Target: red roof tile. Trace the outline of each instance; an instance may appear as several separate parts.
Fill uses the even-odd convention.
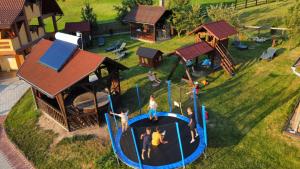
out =
[[[214,50],[207,42],[200,42],[192,45],[187,46],[176,50],[176,54],[183,58],[185,61],[193,59],[199,56],[210,52]]]
[[[79,31],[80,32],[90,32],[91,30],[91,26],[89,22],[87,21],[83,21],[81,22],[69,22],[65,23],[65,31],[70,33],[71,32],[75,33],[75,32]]]
[[[22,10],[25,3],[25,0],[0,0],[0,28],[10,28],[11,25],[19,15]]]
[[[50,97],[53,97],[59,93],[73,85],[93,72],[104,62],[114,62],[114,61],[108,58],[100,56],[96,54],[81,50],[78,49],[61,70],[62,71],[58,72],[38,62],[40,59],[52,44],[53,42],[48,40],[42,39],[39,43],[35,45],[31,52],[17,73],[17,76],[24,80],[42,92]],[[115,62],[115,66],[123,67],[119,63]]]
[[[219,39],[222,39],[227,38],[232,35],[237,34],[237,30],[232,26],[225,21],[223,20],[220,21],[212,22],[205,24],[202,25],[198,27],[188,34],[196,33],[202,29],[204,29],[206,30],[213,35]]]
[[[140,23],[152,25],[156,24],[156,23],[163,15],[166,11],[164,7],[158,6],[142,5],[138,5],[137,7],[133,9],[124,17],[123,21],[125,22]]]

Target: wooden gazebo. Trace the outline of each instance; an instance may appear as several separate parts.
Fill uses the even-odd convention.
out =
[[[27,57],[27,59],[19,70],[17,76],[24,80],[31,85],[33,94],[37,108],[47,115],[65,129],[71,131],[92,125],[98,124],[101,119],[102,113],[107,111],[108,105],[107,96],[110,94],[115,105],[120,104],[120,98],[121,92],[119,76],[119,71],[127,69],[126,67],[106,57],[100,56],[96,54],[81,50],[77,48],[71,55],[61,69],[55,70],[50,67],[43,64],[41,58],[45,56],[53,45],[54,42],[44,39],[35,45],[31,52]],[[59,53],[63,52],[64,48],[59,47]]]
[[[161,6],[139,5],[133,9],[124,17],[123,21],[127,23],[129,23],[130,27],[131,36],[132,38],[148,42],[152,42],[170,39],[171,37],[171,33],[170,26],[171,25],[167,24],[167,20],[170,15],[170,11],[166,10],[165,8]]]
[[[154,68],[158,66],[162,61],[163,57],[163,52],[162,52],[159,50],[154,49],[150,48],[143,47],[139,47],[136,53],[138,55],[141,67],[142,66],[148,67],[152,67]]]

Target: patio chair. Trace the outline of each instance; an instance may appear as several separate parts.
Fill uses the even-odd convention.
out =
[[[124,50],[126,46],[126,44],[124,41],[120,46],[120,47],[115,49],[115,50],[112,51],[112,53],[116,53],[120,52]]]
[[[152,82],[152,87],[156,87],[160,85],[161,82],[152,71],[149,71],[147,76],[150,82]]]
[[[264,51],[260,57],[261,60],[272,60],[276,53],[277,49],[273,48],[274,47],[270,47],[265,51]]]
[[[100,47],[105,45],[105,38],[103,37],[99,37],[98,40],[98,46]]]
[[[115,59],[119,60],[123,59],[128,53],[128,51],[118,51],[120,52],[116,52],[117,58]]]
[[[118,41],[117,42],[113,44],[109,47],[105,49],[106,51],[107,52],[112,51],[120,47],[121,43],[122,42]]]
[[[248,46],[242,43],[240,42],[242,41],[236,40],[232,43],[233,47],[234,45],[237,49],[244,50],[248,49]]]

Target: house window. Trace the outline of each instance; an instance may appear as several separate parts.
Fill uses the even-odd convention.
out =
[[[148,66],[149,62],[148,58],[145,58],[144,63],[145,61],[145,65],[146,63]]]

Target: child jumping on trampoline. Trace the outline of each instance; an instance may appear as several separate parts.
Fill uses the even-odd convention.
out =
[[[156,147],[160,145],[161,144],[167,144],[168,142],[169,141],[165,141],[164,138],[164,137],[166,133],[166,131],[162,132],[160,131],[159,127],[156,127],[156,131],[152,133],[152,139],[151,143],[153,147]]]
[[[192,139],[191,139],[190,143],[196,142],[195,141],[195,137],[198,137],[198,133],[197,131],[195,117],[193,112],[191,108],[189,107],[188,106],[187,111],[190,121],[189,124],[188,123],[190,130]]]
[[[143,139],[143,147],[141,155],[141,157],[144,161],[144,155],[145,151],[148,151],[148,158],[150,158],[151,146],[151,129],[152,128],[148,127],[146,128],[146,132],[141,135],[140,138],[142,141]]]
[[[149,107],[149,113],[148,111],[149,115],[149,119],[152,120],[154,116],[154,120],[156,121],[158,119],[156,114],[158,105],[157,104],[153,95],[150,96],[149,104],[148,109]]]
[[[121,119],[122,132],[125,132],[127,130],[128,126],[128,111],[124,112],[126,111],[123,110],[122,109],[120,114],[112,113],[114,112],[110,111],[110,114],[113,115],[120,117]]]

